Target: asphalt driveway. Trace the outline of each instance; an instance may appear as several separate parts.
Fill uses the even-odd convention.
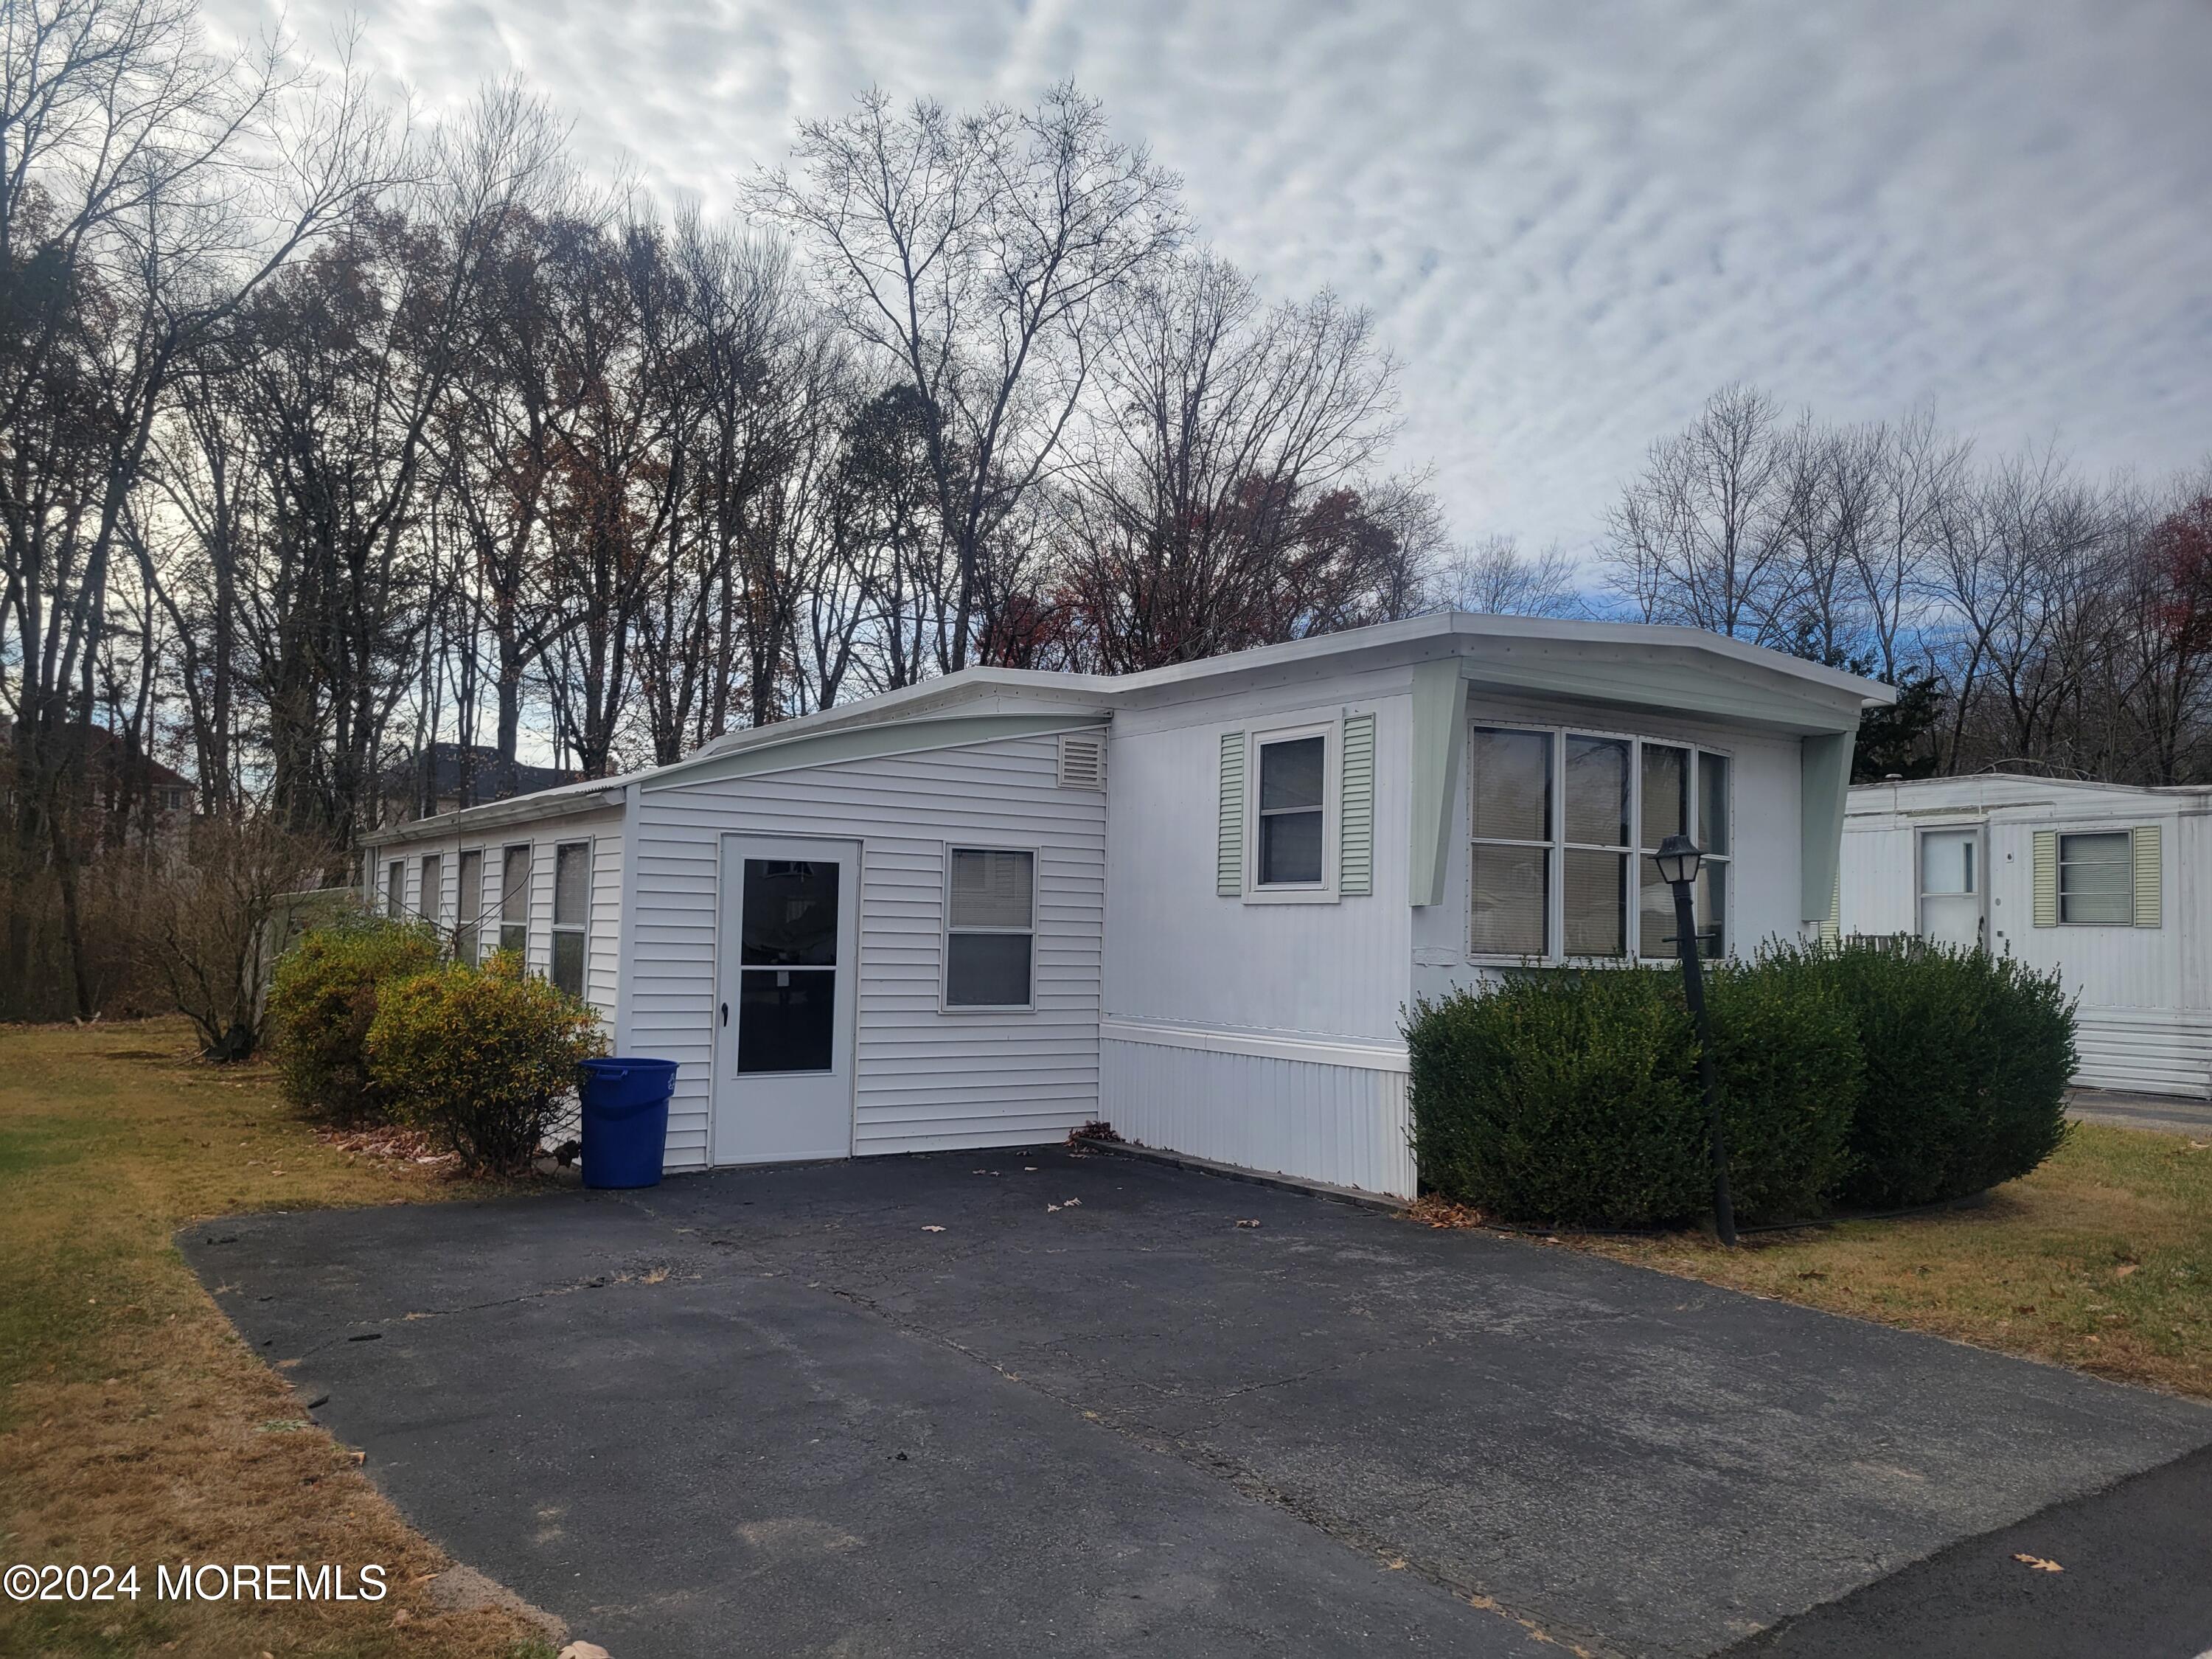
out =
[[[1997,1635],[2053,1652],[2134,1595],[2138,1653],[2212,1649],[2212,1587],[2196,1533],[2156,1516],[2203,1512],[2212,1410],[2041,1366],[1509,1239],[1431,1231],[1364,1210],[1103,1154],[1049,1150],[901,1158],[682,1178],[646,1193],[246,1218],[186,1229],[179,1243],[240,1328],[368,1466],[409,1518],[453,1552],[627,1659],[716,1655],[1559,1653],[1536,1635],[1604,1653],[1704,1654],[1753,1637],[1765,1652],[1914,1651],[1964,1652],[1935,1611],[1995,1597]],[[2117,1536],[2135,1589],[2088,1574],[2033,1584],[2008,1555],[2033,1540]]]

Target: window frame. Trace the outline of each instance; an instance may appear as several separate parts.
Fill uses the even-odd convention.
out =
[[[519,928],[523,937],[518,953],[526,970],[530,965],[532,935],[530,922],[531,899],[535,870],[535,841],[501,844],[501,859],[498,869],[500,881],[495,951],[509,949],[505,939],[509,928]],[[511,920],[507,914],[507,890],[506,870],[509,855],[519,851],[524,854],[524,878],[522,884],[522,914],[519,920]]]
[[[1243,814],[1243,904],[1338,903],[1340,871],[1341,717],[1329,716],[1246,731],[1246,805]],[[1263,749],[1268,745],[1315,738],[1322,738],[1322,879],[1316,883],[1261,884],[1260,873]]]
[[[1039,902],[1042,854],[1036,845],[965,841],[943,842],[940,925],[939,1013],[955,1017],[1036,1014],[1037,1009],[1038,942],[1041,936]],[[969,927],[954,927],[952,915],[952,889],[955,854],[966,852],[1025,854],[1030,861],[1030,922],[1027,928]],[[954,1003],[950,1000],[952,937],[957,933],[1026,936],[1030,939],[1028,978],[1028,1001],[1018,1004]]]
[[[2135,872],[2137,857],[2136,825],[2055,830],[2056,926],[2063,927],[2133,927],[2135,924]],[[2072,921],[2067,917],[2066,871],[2069,864],[2065,851],[2068,840],[2090,836],[2124,836],[2128,851],[2124,863],[2128,878],[2122,890],[2125,903],[2126,916],[2118,921]]]
[[[416,860],[418,894],[417,915],[434,926],[443,928],[443,863],[441,851],[422,853]]]
[[[1708,756],[1728,767],[1726,852],[1703,851],[1702,871],[1721,884],[1721,951],[1700,957],[1704,961],[1733,955],[1733,933],[1728,920],[1735,844],[1736,775],[1741,759],[1734,748],[1696,738],[1469,711],[1461,757],[1466,781],[1460,795],[1465,830],[1459,838],[1461,878],[1467,885],[1461,937],[1465,962],[1473,966],[1623,967],[1680,962],[1674,948],[1662,942],[1660,955],[1645,955],[1642,933],[1642,863],[1652,852],[1641,845],[1644,836],[1644,747],[1648,745],[1687,752],[1688,834],[1705,849],[1703,765]],[[1571,850],[1618,852],[1623,849],[1566,841],[1567,741],[1571,737],[1629,744],[1628,877],[1624,922],[1625,952],[1620,956],[1569,956],[1565,951],[1566,854]],[[1549,839],[1540,841],[1474,836],[1473,735],[1478,730],[1546,736],[1550,744]],[[1472,880],[1474,848],[1479,845],[1523,848],[1544,851],[1548,875],[1545,908],[1545,950],[1533,956],[1479,951],[1474,948]],[[1699,916],[1701,938],[1709,919]]]
[[[595,855],[595,837],[586,836],[555,843],[546,979],[560,989],[557,971],[560,939],[565,934],[579,939],[578,983],[572,994],[580,1002],[587,1000],[590,970],[589,952],[592,875]],[[584,865],[581,920],[565,923],[560,920],[560,863],[562,852],[581,848]]]
[[[386,866],[383,899],[385,918],[390,921],[404,921],[406,916],[405,890],[405,858],[390,859]]]
[[[455,959],[473,967],[480,963],[483,875],[483,847],[459,848],[456,862],[456,908],[453,935]],[[472,867],[476,878],[472,904],[469,877]]]

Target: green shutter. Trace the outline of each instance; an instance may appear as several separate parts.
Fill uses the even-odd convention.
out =
[[[1223,897],[1237,897],[1242,894],[1244,857],[1243,816],[1245,801],[1246,744],[1243,732],[1224,732],[1220,743],[1217,871],[1217,893]]]
[[[1343,726],[1340,824],[1340,896],[1366,896],[1372,892],[1376,716],[1370,713],[1347,716]]]
[[[2057,831],[2039,829],[2033,833],[2033,924],[2038,927],[2051,927],[2058,925],[2058,852]]]
[[[2161,827],[2154,824],[2136,828],[2132,836],[2134,890],[2133,925],[2138,927],[2159,927],[2161,924]]]

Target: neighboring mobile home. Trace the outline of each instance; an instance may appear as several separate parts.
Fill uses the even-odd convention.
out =
[[[679,1061],[666,1155],[669,1168],[1041,1142],[1098,1119],[1129,1139],[1240,1165],[1410,1196],[1403,1017],[1408,1005],[1525,960],[1599,962],[1671,957],[1672,908],[1645,856],[1667,833],[1688,832],[1710,851],[1698,924],[1711,951],[1815,931],[1830,908],[1853,739],[1863,705],[1891,694],[1851,676],[1697,630],[1446,614],[1116,678],[980,669],[715,741],[677,764],[404,824],[369,839],[364,880],[392,912],[431,915],[471,951],[506,945],[601,1010],[619,1050]]]
[[[2079,1082],[2094,1086],[2203,1096],[2212,1091],[2212,931],[2210,788],[2138,788],[2008,774],[1859,786],[1851,791],[1844,836],[1837,923],[1845,934],[1913,934],[2009,953],[2038,968],[2059,971],[2064,988],[2078,995]]]

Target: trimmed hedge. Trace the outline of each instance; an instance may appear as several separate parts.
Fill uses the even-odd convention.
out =
[[[1419,1006],[1409,1027],[1415,1153],[1425,1186],[1498,1214],[1528,1221],[1627,1226],[1684,1219],[1710,1207],[1711,1187],[1707,1121],[1698,1086],[1694,1031],[1675,974],[1656,968],[1519,973],[1483,990]],[[1735,1204],[1747,1219],[1808,1213],[1840,1173],[1861,1069],[1850,1019],[1832,996],[1811,983],[1717,965],[1707,981]]]
[[[441,957],[438,936],[428,927],[362,914],[310,930],[280,959],[273,975],[268,1006],[269,1028],[283,1092],[309,1115],[342,1127],[385,1121],[390,1104],[370,1078],[364,1045],[383,988],[435,967]]]
[[[1852,1126],[1850,1167],[1835,1195],[1845,1206],[1880,1209],[1923,1204],[1970,1194],[2030,1172],[2057,1149],[2066,1134],[2065,1099],[2077,1063],[2071,1006],[2055,974],[2041,975],[2012,957],[1908,939],[1860,940],[1824,948],[1784,947],[1767,952],[1762,967],[1773,975],[1823,983],[1850,1010],[1865,1058],[1866,1087]]]
[[[1745,1220],[1809,1218],[1832,1203],[1884,1209],[1966,1194],[2033,1170],[2064,1138],[2064,1094],[2075,1066],[2070,1008],[2055,981],[2012,960],[1912,942],[1770,948],[1753,961],[1709,966],[1707,996],[1735,1206]],[[1674,969],[1625,968],[1517,972],[1475,991],[1419,1005],[1408,1024],[1414,1150],[1425,1188],[1507,1218],[1551,1224],[1656,1225],[1705,1215],[1711,1202],[1706,1120],[1699,1102],[1693,1029]]]
[[[574,1085],[578,1062],[608,1052],[595,1012],[540,977],[525,973],[516,956],[501,951],[482,969],[451,962],[386,988],[365,1044],[372,1078],[401,1120],[423,1130],[471,1174],[506,1174],[524,1172]]]

